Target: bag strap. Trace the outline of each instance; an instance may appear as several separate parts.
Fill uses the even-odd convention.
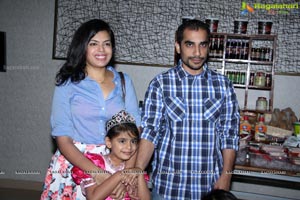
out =
[[[120,77],[121,79],[122,89],[123,99],[125,103],[126,88],[125,83],[125,81],[124,74],[121,72],[119,72]]]

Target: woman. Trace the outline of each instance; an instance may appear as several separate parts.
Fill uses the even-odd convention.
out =
[[[66,197],[73,199],[85,199],[79,186],[74,183],[71,176],[71,168],[75,165],[88,172],[100,183],[106,179],[109,175],[105,173],[92,173],[102,171],[88,159],[83,154],[88,152],[105,154],[105,122],[109,119],[116,113],[124,109],[134,117],[138,126],[140,125],[140,116],[135,91],[131,80],[125,73],[125,99],[123,99],[122,82],[119,74],[110,64],[112,60],[115,44],[113,32],[107,23],[98,19],[93,19],[81,25],[74,35],[68,51],[67,60],[59,71],[56,77],[56,86],[53,99],[51,118],[52,135],[56,141],[58,149],[52,159],[45,179],[44,190],[40,199],[62,199]],[[120,183],[111,196],[119,197],[124,191],[124,186]],[[132,167],[135,160],[135,155],[130,160],[126,162],[126,167]]]

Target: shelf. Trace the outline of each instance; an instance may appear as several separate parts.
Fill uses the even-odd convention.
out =
[[[265,65],[273,65],[273,61],[260,61],[251,60],[248,62],[252,64]]]
[[[249,84],[248,89],[261,90],[272,90],[272,88],[270,87],[254,86],[251,85],[251,87]]]
[[[245,90],[244,99],[244,108],[248,108],[248,99],[256,98],[252,91],[250,94],[252,97],[248,94],[250,90],[267,91],[270,93],[263,95],[272,102],[269,109],[273,109],[274,83],[274,76],[276,45],[277,35],[268,35],[258,34],[254,35],[223,33],[211,33],[211,43],[210,48],[211,52],[211,56],[216,56],[216,58],[212,57],[208,58],[210,62],[217,62],[221,63],[222,68],[218,68],[218,71],[225,75],[226,74],[233,83],[246,83],[244,84],[233,84],[235,88],[243,89]],[[249,85],[249,83],[255,83],[255,78],[251,77],[253,71],[257,76],[259,72],[264,72],[262,76],[266,76],[268,73],[268,87],[265,87],[253,85]],[[233,57],[248,58],[246,59],[233,59],[228,57]],[[241,82],[240,78],[234,79],[237,77],[244,76]]]
[[[244,34],[240,34],[224,33],[211,33],[212,36],[217,36],[215,35],[221,36],[225,36],[229,38],[246,39],[263,40],[267,40],[272,41],[277,38],[277,35],[258,34],[250,35]]]
[[[248,112],[257,113],[266,114],[264,113],[268,114],[271,114],[271,111],[265,111],[253,109],[242,109],[243,112]]]
[[[248,86],[248,89],[255,90],[268,90],[266,91],[271,90],[273,89],[271,87],[267,87],[255,86]],[[233,84],[235,88],[246,88],[246,85],[242,84]]]
[[[248,63],[260,65],[271,65],[269,66],[273,65],[273,61],[260,61],[252,60],[236,59],[229,59],[225,58],[227,59],[219,58],[209,58],[209,61],[216,62],[222,62],[224,60],[225,62],[232,63],[242,63],[246,64]]]
[[[243,165],[235,165],[235,170],[242,170],[241,172],[245,171],[245,173],[238,173],[238,171],[235,172],[237,172],[236,174],[249,176],[253,176],[255,174],[252,172],[259,172],[254,176],[260,176],[260,178],[265,178],[269,177],[269,179],[271,175],[277,178],[278,179],[277,177],[288,179],[290,182],[290,177],[286,177],[289,176],[297,177],[297,183],[300,180],[299,173],[300,172],[282,170],[278,169],[274,169],[259,167]],[[252,173],[247,173],[247,172],[251,172]],[[282,179],[281,181],[283,181]],[[268,172],[270,173],[267,173]],[[266,176],[263,176],[264,175]]]
[[[238,84],[233,84],[235,88],[246,88],[246,85]]]

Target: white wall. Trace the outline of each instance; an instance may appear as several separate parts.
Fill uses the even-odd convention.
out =
[[[0,74],[0,103],[1,107],[0,116],[0,150],[1,154],[0,159],[0,178],[4,178],[28,180],[43,181],[45,173],[52,154],[52,141],[50,137],[49,117],[54,86],[54,77],[62,61],[52,60],[52,50],[54,23],[54,1],[42,0],[17,0],[13,1],[9,0],[0,0],[0,31],[5,31],[7,35],[7,72]],[[276,76],[274,107],[282,108],[291,107],[299,117],[300,106],[298,102],[300,96],[300,92],[297,86],[300,82],[299,76]],[[118,70],[124,71],[130,75],[134,82],[139,100],[143,100],[145,91],[150,80],[157,74],[169,68],[131,65],[118,65]]]

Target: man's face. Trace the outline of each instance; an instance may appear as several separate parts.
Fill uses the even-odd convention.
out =
[[[179,53],[181,57],[183,64],[183,68],[189,73],[193,75],[196,75],[201,73],[203,69],[202,67],[207,59],[209,50],[209,39],[206,31],[201,29],[197,30],[186,29],[183,33],[183,39],[181,43],[180,44],[176,42],[175,46],[176,48],[177,53]]]

